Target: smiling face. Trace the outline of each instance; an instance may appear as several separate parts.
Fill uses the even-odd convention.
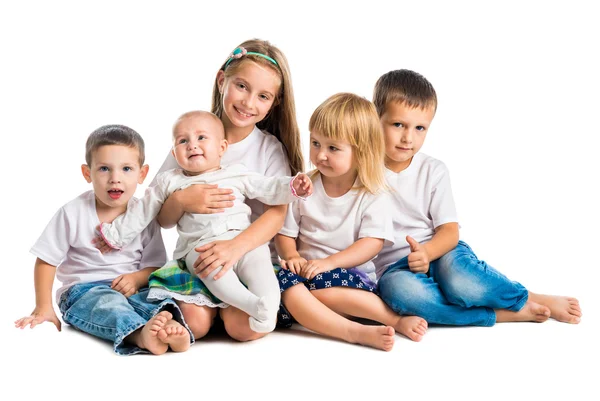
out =
[[[345,179],[352,184],[356,178],[357,174],[357,170],[354,160],[353,150],[351,144],[344,140],[328,138],[313,130],[310,135],[310,158],[311,162],[319,171],[324,176],[330,178],[336,178],[341,181]]]
[[[405,169],[410,165],[412,158],[421,148],[423,144],[430,125],[435,113],[434,107],[422,108],[411,108],[402,103],[396,102],[389,102],[386,106],[386,108],[380,119],[384,131],[385,147],[385,161],[386,167],[395,172],[399,172]]]
[[[224,113],[221,117],[227,131],[231,128],[244,128],[253,129],[256,124],[265,118],[272,106],[279,92],[281,80],[275,71],[271,68],[249,60],[239,65],[231,76],[226,76],[225,71],[219,71],[217,78],[219,90],[222,95]]]
[[[86,165],[82,165],[82,172],[87,182],[92,183],[96,199],[98,209],[113,208],[117,208],[125,210],[128,202],[134,194],[138,184],[142,184],[148,172],[148,165],[140,166],[139,157],[139,152],[137,148],[121,145],[106,145],[100,147],[93,152],[92,157],[91,166]]]
[[[176,124],[174,128],[173,137],[174,142],[172,152],[178,164],[184,171],[187,175],[195,175],[215,170],[219,168],[221,159],[227,147],[227,142],[224,138],[224,131],[223,126],[216,116],[205,113],[197,113],[180,119]]]

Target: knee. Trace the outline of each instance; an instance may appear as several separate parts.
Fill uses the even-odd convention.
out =
[[[466,272],[458,270],[452,271],[439,272],[446,274],[441,274],[438,283],[441,290],[448,301],[452,304],[464,307],[480,306],[485,298],[486,290],[483,285]]]
[[[181,303],[179,306],[186,323],[191,331],[195,339],[199,339],[205,336],[209,331],[213,324],[217,312],[216,308],[202,307],[192,304]]]
[[[248,316],[244,313],[240,311],[242,313],[228,314],[222,315],[225,329],[229,336],[236,341],[244,342],[251,341],[264,337],[267,333],[259,333],[255,332],[250,328],[249,323]]]

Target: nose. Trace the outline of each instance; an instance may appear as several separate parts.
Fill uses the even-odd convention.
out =
[[[410,144],[412,143],[413,136],[414,134],[412,129],[407,129],[403,132],[401,140],[403,142],[401,143]]]
[[[319,161],[323,161],[327,159],[327,156],[325,151],[321,148],[318,152],[316,156],[318,162]]]
[[[120,174],[118,170],[116,169],[114,170],[113,170],[110,176],[109,182],[112,183],[120,183]]]
[[[247,93],[245,97],[242,100],[242,104],[249,108],[252,108],[254,105],[254,97],[251,93]]]

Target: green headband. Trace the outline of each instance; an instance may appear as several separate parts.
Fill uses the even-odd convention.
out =
[[[278,67],[278,63],[272,58],[264,54],[256,52],[248,52],[245,48],[240,46],[234,49],[224,67],[225,70],[232,60],[241,58],[242,56],[247,55],[255,55],[263,58],[269,61]]]

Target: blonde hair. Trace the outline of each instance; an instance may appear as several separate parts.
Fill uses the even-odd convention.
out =
[[[359,181],[362,189],[374,194],[387,187],[384,175],[384,139],[381,124],[374,105],[366,99],[350,93],[338,93],[325,100],[312,114],[309,124],[309,130],[317,132],[321,135],[334,140],[343,140],[349,142],[352,147],[354,159],[356,163]]]
[[[287,60],[281,51],[267,41],[253,39],[242,43],[237,47],[243,47],[249,52],[260,53],[269,57],[276,61],[277,65],[260,56],[248,54],[238,59],[233,59],[227,64],[229,58],[224,61],[220,69],[224,72],[226,78],[232,76],[246,63],[253,62],[271,69],[276,72],[281,81],[280,89],[276,96],[269,112],[265,118],[257,124],[258,128],[268,132],[273,135],[283,144],[292,174],[303,171],[303,159],[300,141],[300,132],[297,121],[291,77]],[[223,111],[223,97],[219,90],[218,79],[215,79],[213,90],[211,111],[221,119]]]

